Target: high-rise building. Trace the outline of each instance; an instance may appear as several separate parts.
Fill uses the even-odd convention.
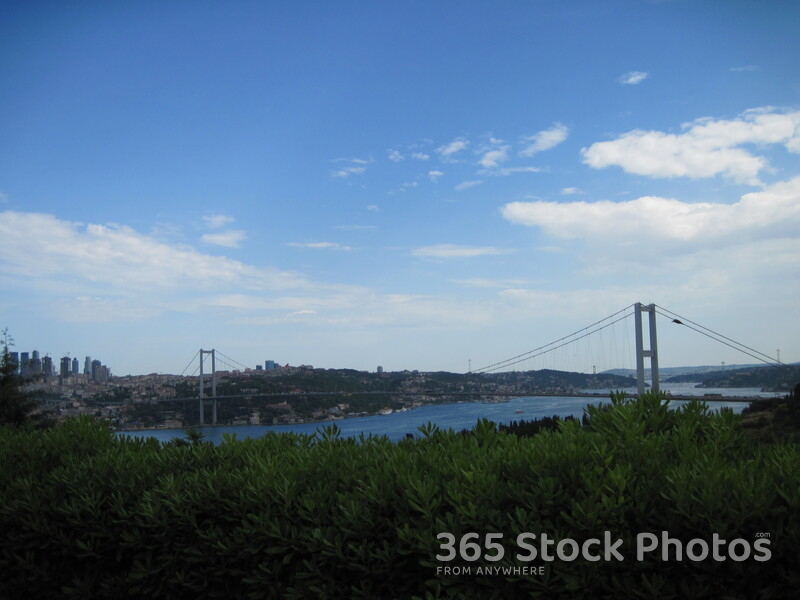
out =
[[[265,362],[265,370],[272,370],[276,369],[276,364],[274,360],[268,360],[266,361]]]
[[[90,356],[86,356],[85,358],[84,367],[84,374],[87,375],[91,375],[92,371],[92,362]]]
[[[69,356],[65,356],[61,358],[60,366],[60,370],[59,375],[62,377],[68,377],[71,373],[71,360]]]
[[[29,376],[29,364],[30,360],[28,352],[22,352],[20,355],[20,363],[19,361],[20,374],[23,376]]]
[[[47,355],[42,359],[42,372],[45,377],[50,377],[54,375],[54,370],[52,358]]]
[[[9,352],[9,359],[12,366],[12,370],[15,375],[19,373],[19,352]]]
[[[80,366],[79,361],[76,357],[72,359],[72,374],[74,375],[78,375],[79,373],[79,368]]]

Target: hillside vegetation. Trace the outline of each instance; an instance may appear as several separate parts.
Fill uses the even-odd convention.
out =
[[[1,598],[288,598],[794,598],[800,581],[796,567],[800,544],[800,450],[790,442],[750,442],[737,427],[740,418],[728,410],[715,414],[696,401],[671,411],[661,397],[647,396],[633,402],[616,397],[612,406],[588,408],[586,419],[547,424],[526,437],[503,431],[483,420],[468,434],[423,427],[418,438],[393,443],[384,438],[341,439],[334,427],[314,436],[272,433],[260,439],[235,440],[232,436],[219,446],[201,442],[161,444],[152,439],[118,437],[90,420],[71,420],[45,431],[0,428],[0,593]],[[620,540],[621,560],[597,547],[598,557],[523,561],[516,541],[521,532],[582,543],[593,538]],[[661,547],[637,557],[638,534],[673,540],[664,557]],[[452,534],[458,556],[449,562],[436,558],[444,556],[442,532]],[[499,533],[504,556],[496,562],[497,549],[483,551],[485,535]],[[701,540],[721,558],[691,559],[702,549]],[[520,573],[521,567],[543,567],[541,574]],[[500,570],[487,576],[477,568]]]

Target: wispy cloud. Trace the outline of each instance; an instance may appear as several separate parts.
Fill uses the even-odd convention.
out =
[[[390,161],[395,162],[400,162],[405,159],[404,155],[399,151],[395,149],[388,151],[388,157]]]
[[[457,280],[450,280],[454,283],[468,287],[489,288],[503,289],[508,288],[518,288],[522,286],[527,286],[540,285],[546,282],[542,280],[534,280],[519,278],[499,279],[477,278]]]
[[[377,226],[373,225],[357,225],[340,225],[333,227],[336,229],[343,230],[356,231],[377,229]]]
[[[759,67],[755,65],[748,65],[744,66],[731,67],[727,70],[734,72],[753,72],[759,70]]]
[[[565,187],[560,190],[560,194],[563,195],[571,195],[582,194],[583,192],[579,189],[575,187]]]
[[[419,257],[434,258],[462,258],[489,255],[508,254],[510,251],[497,248],[493,246],[470,246],[447,244],[438,244],[436,245],[426,246],[417,248],[412,251],[412,255]]]
[[[245,232],[241,230],[231,230],[229,231],[211,234],[205,234],[201,237],[201,241],[208,244],[232,248],[238,248],[247,237]]]
[[[235,222],[235,218],[225,215],[208,215],[203,217],[203,221],[205,222],[205,226],[211,229],[216,229],[221,227],[229,223]]]
[[[348,251],[352,250],[352,247],[332,242],[307,242],[305,243],[291,242],[286,245],[294,247],[316,249],[324,249],[331,250]]]
[[[594,168],[602,168],[614,165],[622,167],[626,172],[653,177],[684,177],[695,178],[710,177],[720,174],[739,183],[760,185],[759,173],[767,167],[767,160],[738,147],[745,144],[784,144],[789,152],[800,153],[800,112],[778,112],[770,108],[748,110],[738,118],[731,120],[703,118],[683,125],[684,133],[672,134],[656,131],[633,130],[614,140],[596,143],[582,150],[584,162]]]
[[[520,153],[521,156],[529,157],[534,155],[539,152],[551,149],[566,140],[569,134],[569,127],[559,122],[555,122],[549,129],[543,130],[531,136],[526,136],[523,140],[525,147]]]
[[[337,178],[346,178],[352,175],[358,175],[363,174],[366,170],[366,166],[370,164],[372,160],[361,159],[357,158],[343,158],[341,159],[336,159],[334,162],[341,164],[342,166],[332,171],[331,172],[331,176]]]
[[[624,85],[636,85],[640,83],[646,79],[650,75],[646,72],[638,71],[631,71],[622,75],[618,78],[618,82]]]
[[[508,158],[508,152],[509,146],[501,146],[501,147],[486,151],[480,158],[479,163],[481,166],[487,169],[491,169],[499,166],[500,163],[505,162]]]
[[[500,176],[507,176],[522,173],[539,173],[543,171],[543,169],[538,167],[530,166],[522,166],[520,167],[508,167],[497,169],[486,173],[488,174]]]
[[[470,181],[465,181],[458,184],[454,186],[454,190],[461,191],[474,187],[483,183],[483,180],[468,180]]]
[[[164,242],[126,226],[92,224],[86,225],[61,220],[50,214],[7,211],[0,214],[0,268],[4,276],[25,278],[34,271],[55,293],[68,293],[74,289],[82,290],[81,295],[99,296],[103,292],[115,293],[137,290],[153,293],[166,291],[210,290],[235,285],[247,289],[281,289],[306,286],[307,282],[297,274],[270,268],[257,268],[223,257],[204,254],[188,246]]]
[[[445,174],[441,171],[437,170],[432,170],[428,172],[428,176],[432,182],[436,182],[439,178],[443,176]]]
[[[442,157],[447,159],[464,150],[469,146],[469,141],[463,138],[457,138],[457,139],[436,149],[436,150]]]

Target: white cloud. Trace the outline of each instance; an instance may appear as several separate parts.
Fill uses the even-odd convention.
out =
[[[640,83],[645,80],[648,76],[648,72],[635,71],[631,71],[624,74],[618,78],[618,82],[624,85],[635,85]]]
[[[465,181],[456,185],[454,189],[458,191],[462,191],[481,184],[483,183],[483,180],[471,180],[469,181]]]
[[[241,230],[232,230],[213,234],[205,234],[201,237],[201,241],[208,244],[232,248],[238,248],[247,237],[245,232]]]
[[[224,215],[209,215],[202,218],[208,228],[212,229],[216,229],[221,227],[227,224],[235,221],[236,220],[232,217]]]
[[[378,227],[374,225],[339,225],[334,227],[335,229],[344,230],[356,231],[376,229]]]
[[[337,169],[331,171],[331,176],[337,178],[346,178],[352,175],[359,175],[366,172],[366,166],[372,163],[371,159],[369,160],[357,158],[341,158],[332,162],[340,163],[345,165]]]
[[[307,282],[297,274],[269,268],[256,268],[228,258],[204,254],[186,246],[166,243],[138,232],[129,227],[93,224],[85,225],[61,220],[50,214],[7,211],[0,213],[0,274],[14,278],[16,284],[24,286],[29,282],[44,282],[52,290],[82,290],[81,295],[88,296],[88,288],[100,290],[137,290],[152,293],[168,290],[180,291],[212,289],[234,285],[249,289],[280,289],[308,286]]]
[[[569,128],[560,122],[556,122],[551,128],[539,132],[531,136],[528,136],[522,139],[526,145],[519,155],[528,157],[542,151],[550,149],[560,144],[567,139],[569,132]]]
[[[366,207],[367,210],[371,212],[379,212],[379,206],[374,204],[371,204]]]
[[[366,168],[361,166],[353,166],[351,167],[346,167],[335,170],[331,172],[331,176],[338,178],[346,178],[352,175],[356,175],[363,174],[366,170]]]
[[[694,242],[700,244],[719,244],[721,240],[734,244],[744,240],[774,236],[795,237],[800,229],[800,176],[791,180],[772,185],[762,191],[746,194],[735,204],[709,203],[688,203],[673,199],[647,196],[624,202],[599,201],[595,202],[515,202],[507,204],[502,208],[502,215],[511,222],[529,226],[540,227],[555,237],[588,239],[598,241],[610,240],[639,242],[650,244],[661,241],[676,242]]]
[[[485,152],[478,163],[485,168],[489,169],[497,167],[501,163],[507,160],[508,156],[508,145]]]
[[[417,152],[411,155],[412,158],[418,160],[425,161],[430,159],[430,155],[425,153]]]
[[[504,289],[523,286],[527,286],[540,285],[546,283],[541,280],[534,280],[518,278],[504,279],[472,278],[461,280],[452,280],[454,283],[468,287]]]
[[[458,138],[450,143],[439,147],[436,151],[444,158],[449,158],[453,155],[464,150],[469,146],[469,142],[466,139]]]
[[[428,176],[430,180],[434,182],[439,181],[437,180],[445,174],[441,171],[436,170],[432,170],[428,172]]]
[[[311,242],[305,243],[291,242],[286,244],[293,247],[317,249],[326,249],[348,251],[353,249],[349,246],[343,245],[332,242]]]
[[[418,257],[437,258],[459,258],[480,256],[505,254],[509,252],[492,246],[485,247],[456,245],[450,244],[438,244],[414,249],[411,254]]]
[[[683,125],[684,133],[670,134],[658,131],[633,130],[614,140],[596,143],[582,150],[585,163],[597,169],[614,165],[622,167],[626,172],[654,177],[686,177],[693,178],[710,177],[720,174],[739,183],[760,185],[758,174],[768,166],[766,159],[738,147],[744,144],[784,144],[789,152],[800,153],[800,111],[784,113],[767,108],[747,111],[737,119],[727,120],[700,119]]]
[[[405,158],[402,153],[397,150],[389,150],[388,157],[392,162],[400,162],[404,160]]]
[[[578,188],[574,187],[565,187],[561,189],[560,194],[565,195],[570,195],[581,194],[582,192]]]
[[[501,176],[507,176],[515,174],[524,173],[539,173],[543,171],[543,169],[537,167],[529,166],[523,167],[510,167],[493,170],[489,174]]]

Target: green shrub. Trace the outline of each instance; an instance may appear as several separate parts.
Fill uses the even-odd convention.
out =
[[[428,425],[419,438],[393,443],[384,437],[341,438],[334,426],[315,436],[284,434],[241,440],[230,436],[221,444],[174,444],[117,436],[89,420],[71,420],[44,432],[0,428],[0,582],[1,598],[423,598],[794,598],[800,535],[800,454],[793,444],[751,444],[736,431],[737,416],[728,411],[712,414],[702,402],[671,410],[663,398],[647,396],[633,402],[617,397],[610,407],[589,407],[586,422],[561,421],[556,431],[542,430],[530,438],[508,434],[484,420],[467,436]],[[683,542],[698,538],[755,541],[756,534],[769,534],[772,557],[767,561],[663,560],[658,552],[636,561],[636,534],[664,532]],[[514,539],[523,532],[582,542],[606,533],[622,541],[624,560],[519,562]],[[505,556],[498,562],[438,561],[444,531],[459,539],[467,533],[502,533]],[[544,575],[477,575],[476,567],[546,566]],[[436,571],[443,566],[470,566],[471,574],[447,575]]]

